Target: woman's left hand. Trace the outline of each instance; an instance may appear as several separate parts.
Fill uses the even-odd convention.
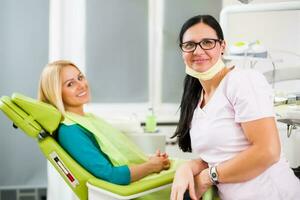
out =
[[[210,179],[209,172],[209,168],[205,168],[207,169],[202,170],[200,174],[199,174],[194,177],[195,183],[196,194],[197,198],[199,198],[213,185]]]

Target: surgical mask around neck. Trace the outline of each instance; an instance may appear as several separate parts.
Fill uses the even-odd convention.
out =
[[[204,72],[198,72],[194,70],[188,66],[186,64],[186,74],[190,75],[191,76],[200,80],[209,80],[211,79],[226,66],[220,57],[219,59],[211,68]]]

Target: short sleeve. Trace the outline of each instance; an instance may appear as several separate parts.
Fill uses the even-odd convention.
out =
[[[228,91],[228,97],[233,107],[235,115],[235,122],[243,122],[255,120],[262,118],[269,117],[274,117],[273,98],[273,94],[271,86],[268,83],[263,75],[258,72],[254,70],[236,70],[229,79],[227,91]]]

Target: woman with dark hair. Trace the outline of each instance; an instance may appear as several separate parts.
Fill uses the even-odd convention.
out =
[[[284,199],[295,200],[300,197],[300,181],[295,176],[281,153],[280,143],[273,108],[272,90],[262,75],[254,70],[244,70],[233,67],[226,67],[222,60],[222,56],[226,45],[220,25],[211,15],[200,15],[191,18],[183,25],[179,35],[180,46],[187,73],[184,83],[184,90],[181,101],[180,120],[176,131],[173,137],[177,137],[181,149],[186,152],[193,152],[199,154],[199,159],[191,160],[177,169],[172,188],[171,200],[182,200],[187,190],[191,199],[199,199],[210,186],[216,185],[220,196],[222,200],[242,199],[247,200],[261,200],[270,199],[275,200]]]

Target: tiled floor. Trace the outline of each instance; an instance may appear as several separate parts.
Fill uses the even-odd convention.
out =
[[[40,188],[36,189],[10,189],[0,190],[0,200],[46,200],[46,188]]]

